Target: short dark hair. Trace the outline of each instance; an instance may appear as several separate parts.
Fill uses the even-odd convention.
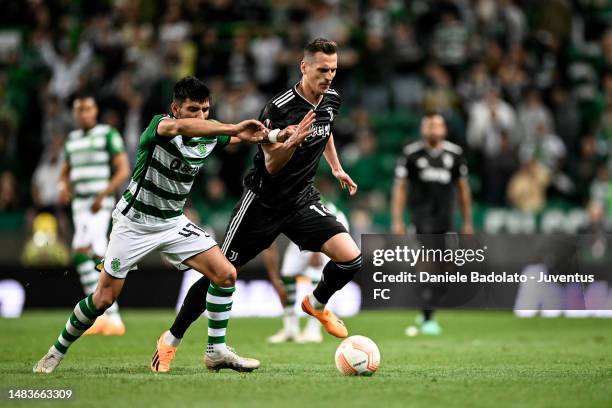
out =
[[[78,100],[92,99],[97,106],[97,101],[95,95],[91,92],[86,91],[82,91],[82,92],[77,93],[73,96],[72,101],[72,105]]]
[[[429,110],[424,113],[423,119],[430,119],[436,116],[440,116],[446,123],[446,119],[444,115],[440,111],[433,109],[431,110]]]
[[[327,55],[332,55],[337,53],[337,46],[336,42],[322,38],[317,38],[312,41],[305,46],[304,51],[304,55],[313,55],[318,52],[322,52]]]
[[[209,98],[210,96],[210,91],[203,81],[193,76],[186,76],[175,83],[173,90],[173,101],[182,102],[187,99],[190,99],[194,101],[201,102]]]

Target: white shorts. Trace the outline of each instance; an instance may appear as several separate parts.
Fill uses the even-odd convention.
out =
[[[93,253],[98,256],[104,256],[108,242],[108,230],[111,217],[111,210],[105,209],[101,209],[97,212],[93,213],[89,210],[84,210],[74,213],[73,218],[75,230],[72,242],[72,249],[80,248],[91,247]]]
[[[281,277],[289,277],[304,276],[316,281],[320,280],[324,267],[331,258],[320,252],[320,257],[321,261],[320,266],[314,267],[309,265],[310,260],[313,252],[309,251],[300,251],[299,247],[294,243],[290,242],[284,254],[281,271]]]
[[[104,270],[115,278],[125,278],[130,270],[135,269],[138,262],[146,255],[154,250],[159,250],[170,263],[179,269],[186,269],[182,262],[187,259],[211,248],[218,243],[204,230],[182,215],[177,222],[165,227],[151,227],[132,222],[120,213],[113,212],[113,225],[110,237],[110,241],[104,259]]]

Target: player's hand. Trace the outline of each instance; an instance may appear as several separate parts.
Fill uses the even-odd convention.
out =
[[[250,119],[241,122],[236,125],[238,131],[235,136],[243,141],[251,143],[258,143],[263,140],[267,130],[263,124],[256,120]]]
[[[342,168],[338,170],[333,170],[332,173],[334,177],[338,179],[342,189],[348,189],[351,196],[352,196],[357,192],[358,186],[351,178]]]
[[[461,233],[464,234],[469,235],[473,235],[474,233],[474,229],[472,224],[470,223],[464,223],[462,229]]]
[[[102,203],[105,197],[105,195],[101,193],[97,195],[95,200],[91,207],[91,212],[94,213],[98,212],[101,209]]]
[[[393,222],[392,227],[392,233],[402,235],[406,233],[406,227],[404,223],[400,221],[398,222]]]
[[[313,252],[310,257],[308,262],[309,266],[314,267],[319,267],[322,265],[322,261],[321,254],[318,252]]]
[[[289,148],[293,148],[298,146],[313,132],[312,125],[316,119],[316,115],[313,110],[310,110],[304,117],[293,131],[288,137],[283,144],[284,147]],[[290,130],[291,126],[281,131],[281,132]]]
[[[286,291],[284,286],[280,280],[276,280],[272,282],[272,284],[275,290],[278,295],[282,305],[285,306],[288,304],[288,300]]]

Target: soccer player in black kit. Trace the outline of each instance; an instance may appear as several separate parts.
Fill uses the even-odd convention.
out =
[[[340,338],[348,337],[347,327],[325,305],[333,294],[345,286],[361,268],[362,260],[361,251],[341,223],[321,204],[319,192],[314,188],[313,182],[322,154],[343,188],[348,188],[350,196],[356,193],[357,185],[344,171],[339,161],[333,139],[332,126],[341,104],[341,97],[330,85],[337,71],[337,47],[334,42],[323,39],[315,39],[305,47],[300,67],[302,78],[296,85],[274,96],[261,111],[260,120],[270,131],[267,136],[270,143],[260,145],[253,161],[253,167],[245,178],[243,195],[235,207],[221,249],[232,264],[239,268],[271,245],[279,234],[284,234],[303,250],[325,253],[331,260],[325,266],[321,280],[312,293],[302,300],[302,309],[319,320],[328,333]],[[182,307],[168,332],[180,340],[187,329],[204,311],[212,293],[207,279],[201,279],[190,288]],[[275,143],[278,130],[300,123],[312,111],[317,115],[310,134],[299,146],[289,148],[283,143]],[[156,355],[161,356],[168,347],[158,343]],[[209,347],[216,328],[209,326]],[[174,353],[166,352],[167,358],[174,359]]]
[[[404,222],[404,212],[407,200],[412,221],[423,245],[427,248],[436,247],[441,250],[444,240],[443,235],[453,231],[453,222],[455,194],[458,190],[459,205],[463,220],[462,234],[473,234],[471,206],[471,195],[467,177],[467,166],[461,147],[445,140],[447,132],[445,120],[441,114],[433,112],[424,116],[421,122],[421,129],[422,140],[405,146],[395,169],[395,182],[392,194],[392,233],[403,234],[407,231]],[[444,287],[425,288],[421,294],[423,302],[422,318],[420,329],[423,334],[436,335],[441,333],[441,328],[433,318],[432,306],[444,293]]]

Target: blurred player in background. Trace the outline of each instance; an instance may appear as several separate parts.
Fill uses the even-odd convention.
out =
[[[277,263],[273,260],[268,261],[267,269],[272,283],[278,293],[284,308],[283,315],[283,327],[275,334],[268,338],[268,342],[273,344],[294,341],[300,343],[306,343],[313,342],[318,343],[322,341],[321,324],[314,316],[307,316],[307,323],[303,331],[300,331],[299,316],[296,307],[297,280],[301,277],[307,278],[316,287],[321,279],[324,267],[330,260],[328,256],[320,252],[301,251],[295,243],[290,242],[285,251],[279,276],[277,267],[271,264]],[[348,220],[344,213],[332,203],[322,200],[324,207],[349,231]],[[261,254],[268,258],[277,256],[271,252],[278,252],[275,244],[268,250]]]
[[[465,158],[461,147],[445,140],[447,133],[447,126],[444,118],[441,114],[433,112],[426,115],[422,118],[420,130],[423,139],[405,146],[395,169],[395,182],[392,193],[392,232],[396,234],[406,234],[404,214],[407,200],[412,222],[421,243],[427,247],[444,245],[444,235],[453,231],[453,226],[455,191],[458,190],[459,205],[463,220],[462,234],[473,234],[471,202],[471,194],[467,177],[468,171]],[[422,289],[421,294],[423,307],[422,318],[418,321],[420,332],[427,335],[437,335],[441,333],[441,327],[433,318],[433,307],[445,293],[444,287],[437,286]]]
[[[65,159],[61,172],[59,186],[60,200],[64,205],[71,201],[73,222],[75,231],[72,242],[73,262],[86,295],[90,295],[95,291],[99,276],[99,272],[95,268],[97,261],[104,256],[108,242],[108,230],[111,218],[111,213],[115,205],[115,194],[128,178],[130,174],[129,162],[124,149],[123,139],[117,130],[107,125],[97,123],[98,107],[94,98],[89,95],[76,96],[73,105],[73,116],[79,128],[68,134],[64,147]],[[85,334],[124,335],[125,327],[120,316],[117,304],[113,303]]]

